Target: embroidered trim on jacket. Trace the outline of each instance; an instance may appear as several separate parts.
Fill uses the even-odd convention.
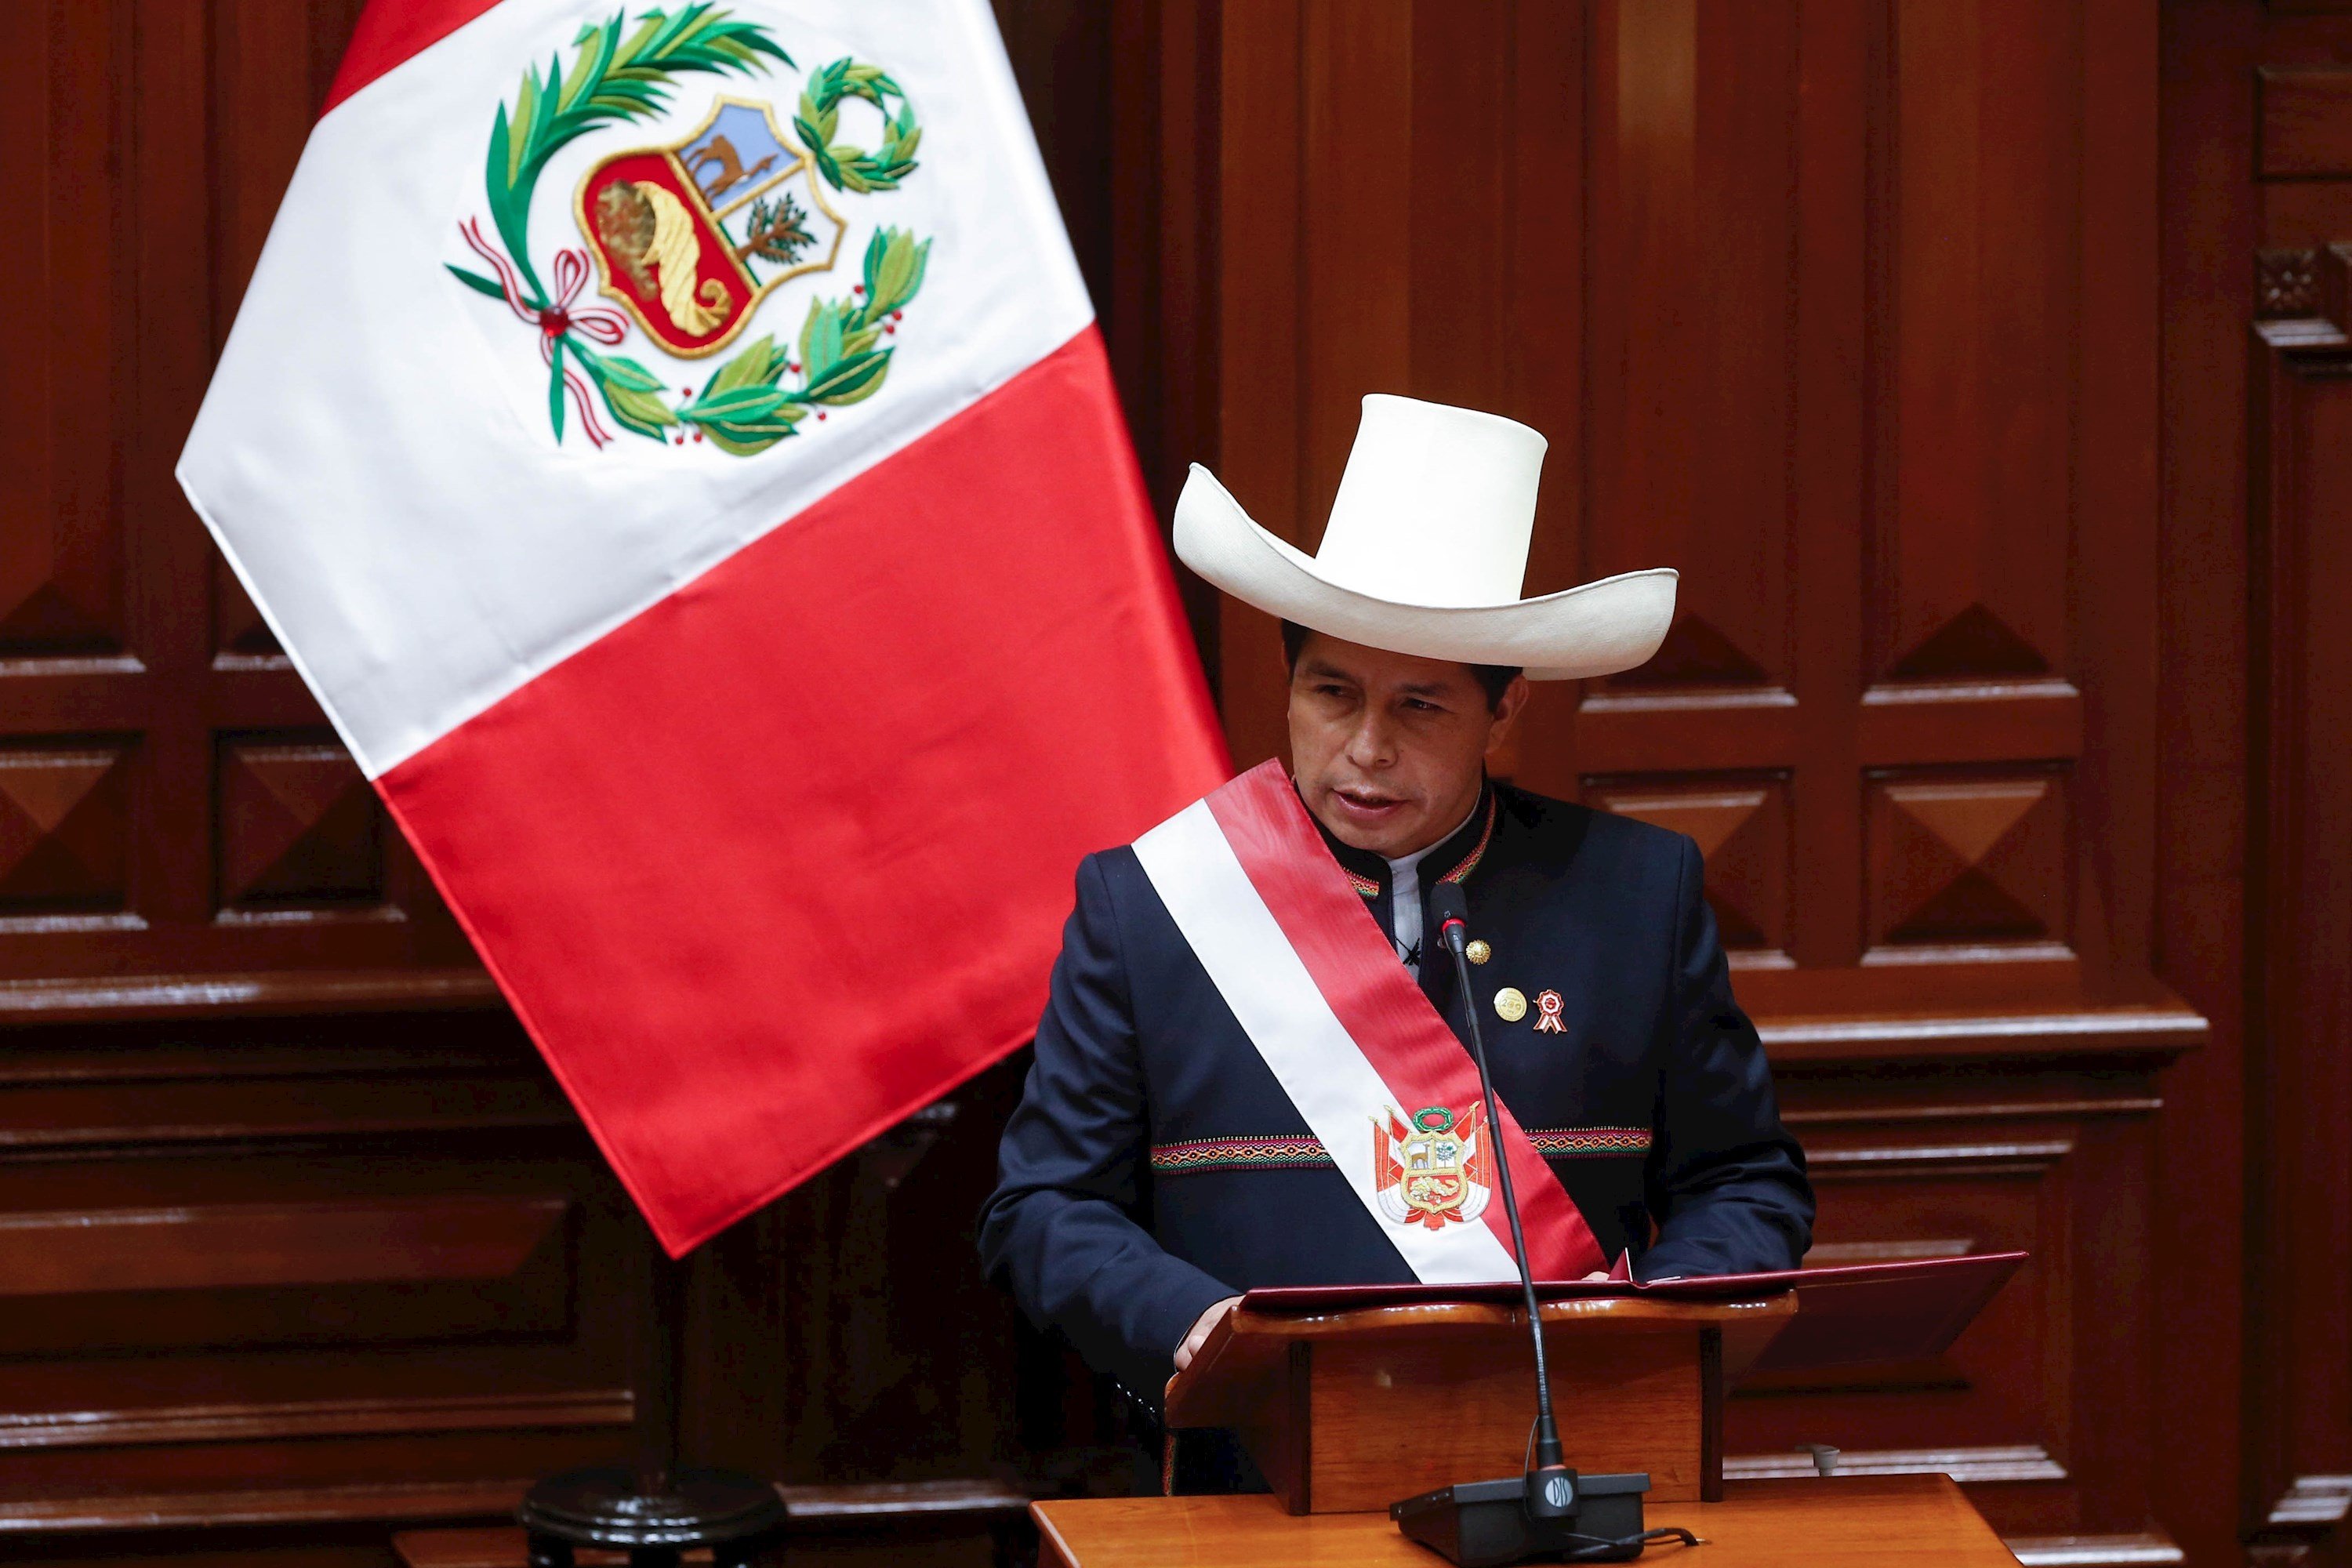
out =
[[[1589,1128],[1531,1131],[1528,1135],[1537,1151],[1548,1159],[1640,1154],[1647,1153],[1653,1142],[1652,1130],[1642,1128],[1592,1127]]]
[[[1319,1139],[1309,1136],[1296,1138],[1220,1137],[1153,1146],[1150,1164],[1155,1172],[1171,1173],[1288,1167],[1328,1166],[1334,1163]]]
[[[1163,1173],[1292,1168],[1329,1168],[1334,1163],[1322,1142],[1313,1136],[1281,1138],[1226,1136],[1154,1146],[1149,1158],[1151,1170]],[[1528,1137],[1539,1153],[1549,1159],[1624,1156],[1647,1153],[1653,1142],[1650,1129],[1620,1127],[1529,1130]]]
[[[1496,816],[1496,800],[1490,789],[1487,799],[1487,808],[1480,837],[1463,860],[1438,880],[1444,882],[1460,882],[1475,869],[1489,845]],[[1377,879],[1362,876],[1343,867],[1350,883],[1360,897],[1370,900],[1379,898],[1381,886]]]
[[[1467,877],[1479,862],[1489,845],[1496,816],[1496,797],[1490,788],[1487,795],[1487,810],[1480,837],[1463,860],[1438,880],[1442,882],[1458,883]]]

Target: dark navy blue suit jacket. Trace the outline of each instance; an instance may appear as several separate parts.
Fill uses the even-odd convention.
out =
[[[1002,1138],[999,1185],[981,1215],[983,1263],[1037,1323],[1060,1328],[1094,1366],[1151,1399],[1171,1373],[1173,1349],[1208,1305],[1254,1286],[1411,1281],[1411,1269],[1326,1156],[1164,910],[1131,848],[1119,847],[1086,859],[1024,1095]],[[1733,999],[1694,843],[1682,834],[1496,785],[1490,837],[1486,806],[1419,863],[1424,889],[1475,853],[1463,884],[1473,931],[1493,952],[1471,975],[1498,1095],[1532,1135],[1611,1258],[1632,1247],[1642,1278],[1793,1268],[1807,1249],[1814,1205],[1801,1150],[1782,1128],[1758,1034]],[[1386,863],[1327,838],[1326,844],[1366,891],[1368,917],[1391,930]],[[1422,985],[1461,1037],[1465,1026],[1451,955],[1433,947],[1421,965]],[[1538,1032],[1538,1008],[1507,1023],[1493,1004],[1506,985],[1531,999],[1557,991],[1565,1033]]]

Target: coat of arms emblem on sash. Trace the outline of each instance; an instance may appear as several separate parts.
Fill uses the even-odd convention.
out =
[[[542,272],[530,243],[537,180],[552,156],[583,135],[613,125],[657,118],[693,75],[761,78],[795,63],[766,28],[708,2],[614,16],[579,30],[571,57],[527,68],[515,100],[499,104],[485,163],[489,233],[478,216],[459,225],[464,245],[488,271],[451,262],[449,271],[534,329],[549,375],[547,416],[560,443],[570,412],[594,447],[615,439],[598,410],[624,429],[667,445],[708,442],[734,456],[754,455],[797,433],[803,419],[872,397],[887,377],[898,323],[922,285],[930,243],[898,227],[876,226],[862,250],[862,278],[843,295],[811,298],[795,339],[747,332],[765,299],[790,279],[834,270],[855,224],[836,204],[896,191],[914,171],[922,133],[902,88],[880,67],[845,58],[817,67],[803,79],[787,127],[765,99],[718,95],[690,133],[663,144],[620,148],[591,164],[574,190],[572,215],[583,246],[558,248]],[[846,106],[880,121],[873,149],[852,143],[841,121]],[[617,352],[634,328],[677,364],[658,367]],[[593,268],[601,294],[619,309],[582,300]],[[735,351],[707,374],[691,362]],[[701,381],[672,393],[691,368]]]
[[[1492,1184],[1483,1107],[1475,1103],[1460,1115],[1443,1105],[1423,1108],[1406,1119],[1391,1108],[1374,1119],[1374,1167],[1380,1210],[1393,1222],[1440,1230],[1448,1225],[1477,1219],[1490,1199]]]

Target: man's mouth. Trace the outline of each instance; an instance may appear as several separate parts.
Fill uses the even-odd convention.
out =
[[[1345,810],[1362,820],[1370,821],[1391,815],[1402,808],[1405,803],[1401,799],[1375,790],[1342,786],[1333,789],[1332,795]]]

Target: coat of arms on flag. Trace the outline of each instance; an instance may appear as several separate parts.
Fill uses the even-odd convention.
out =
[[[1483,1126],[1484,1108],[1475,1102],[1466,1112],[1457,1113],[1444,1106],[1426,1107],[1406,1119],[1391,1108],[1374,1120],[1374,1165],[1381,1211],[1397,1224],[1423,1226],[1433,1230],[1480,1217],[1489,1200],[1494,1179],[1490,1173]]]
[[[579,29],[571,56],[526,68],[515,100],[499,104],[487,146],[485,198],[494,235],[475,216],[459,226],[463,243],[487,272],[451,261],[448,270],[533,328],[549,373],[548,419],[561,442],[570,408],[593,447],[615,438],[598,416],[597,404],[625,431],[677,445],[707,439],[727,453],[751,456],[793,435],[806,415],[864,401],[884,385],[898,323],[922,284],[930,245],[897,227],[877,226],[863,250],[863,277],[842,297],[811,299],[794,342],[780,347],[772,331],[760,335],[672,400],[673,374],[616,352],[635,327],[661,356],[694,362],[738,343],[770,293],[790,279],[834,268],[851,226],[828,198],[893,192],[913,172],[922,133],[903,89],[882,68],[845,57],[816,68],[801,86],[789,131],[778,126],[772,101],[719,94],[692,132],[667,145],[617,149],[593,164],[577,185],[572,212],[584,247],[558,248],[542,277],[530,240],[537,181],[551,157],[584,134],[662,113],[694,76],[767,77],[795,63],[766,26],[704,3],[643,14],[632,28],[625,10]],[[842,109],[856,100],[881,115],[879,143],[870,151],[842,139]],[[592,257],[602,293],[622,309],[583,303]]]

